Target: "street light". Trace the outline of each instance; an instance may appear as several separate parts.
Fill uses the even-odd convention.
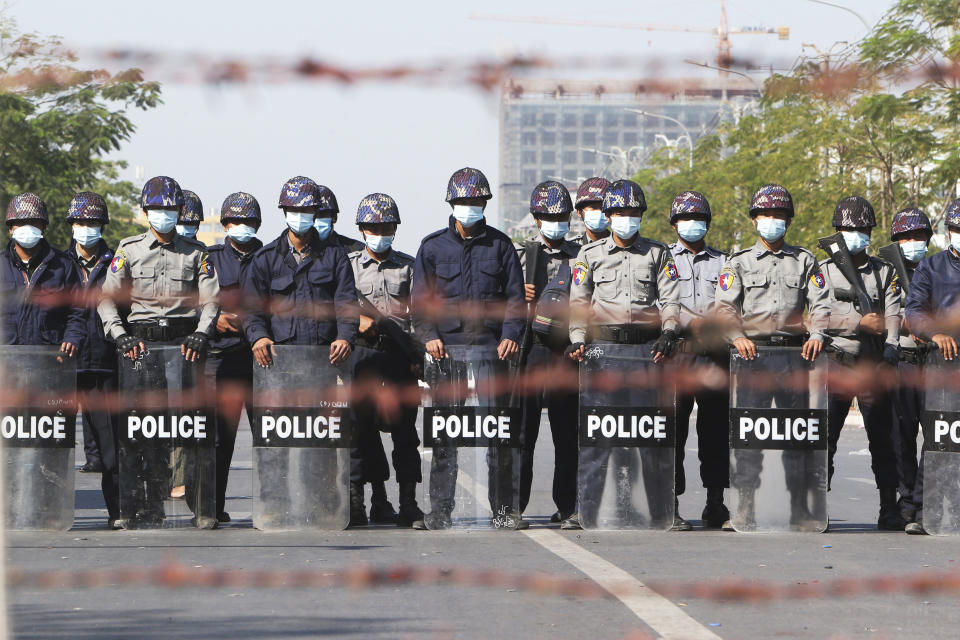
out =
[[[692,171],[693,165],[693,147],[692,136],[688,128],[679,120],[666,115],[628,108],[624,108],[625,111],[639,114],[648,117],[660,118],[677,124],[684,130],[689,144],[689,167]]]

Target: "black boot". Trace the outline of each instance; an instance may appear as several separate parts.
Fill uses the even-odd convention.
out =
[[[370,514],[370,522],[377,524],[393,524],[397,522],[397,514],[392,505],[387,498],[383,482],[371,482],[372,492]]]
[[[396,519],[396,526],[407,528],[412,527],[414,523],[423,520],[424,514],[418,506],[416,500],[416,483],[412,482],[404,482],[399,485],[400,506],[399,513]]]
[[[707,501],[701,516],[704,528],[719,528],[730,519],[729,511],[723,500],[723,488],[707,488]]]
[[[899,506],[897,500],[897,493],[895,488],[879,489],[880,497],[880,511],[877,525],[879,530],[904,531],[905,527],[907,523],[901,515]]]
[[[352,481],[350,484],[350,516],[349,527],[367,526],[368,521],[364,505],[364,490],[362,482],[356,482]]]

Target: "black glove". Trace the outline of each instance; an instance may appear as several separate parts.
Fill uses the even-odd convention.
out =
[[[117,350],[119,354],[123,355],[135,348],[139,347],[141,340],[129,334],[124,334],[116,340]]]
[[[209,339],[206,333],[196,332],[185,337],[181,344],[190,350],[194,351],[202,356],[205,355],[208,348]]]
[[[573,353],[585,345],[583,342],[578,342],[568,345],[564,351],[564,356],[569,356]]]
[[[895,345],[885,344],[882,355],[882,359],[888,364],[894,367],[898,365],[900,358],[899,347]]]
[[[674,351],[677,339],[676,336],[676,332],[672,330],[665,330],[654,344],[651,350],[651,354],[662,353],[664,357],[669,357]]]

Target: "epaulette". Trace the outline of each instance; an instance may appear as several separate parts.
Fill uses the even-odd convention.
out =
[[[394,250],[394,254],[400,257],[403,261],[411,263],[411,264],[415,262],[415,258],[406,253]]]
[[[423,238],[421,242],[422,244],[429,240],[434,238],[440,236],[448,231],[448,228],[444,228],[439,230],[438,230],[429,234]]]
[[[148,231],[143,233],[135,236],[131,236],[123,239],[119,242],[118,248],[137,242],[141,241],[147,237]]]

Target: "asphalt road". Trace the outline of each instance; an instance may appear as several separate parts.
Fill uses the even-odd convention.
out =
[[[841,439],[833,491],[830,495],[831,531],[824,534],[743,534],[696,530],[690,533],[650,532],[563,532],[549,523],[552,446],[548,427],[541,428],[533,499],[526,516],[534,523],[529,532],[420,532],[383,526],[337,532],[303,533],[262,533],[251,528],[250,432],[241,433],[229,487],[228,510],[235,520],[220,530],[108,531],[96,475],[77,474],[77,525],[63,534],[9,534],[9,564],[35,570],[119,566],[148,567],[175,560],[188,566],[246,569],[338,568],[422,563],[440,567],[495,568],[511,572],[539,571],[583,581],[627,585],[636,592],[619,601],[533,595],[517,589],[440,586],[394,586],[371,590],[194,588],[178,589],[123,587],[48,590],[20,589],[8,595],[17,638],[309,638],[331,636],[373,638],[485,638],[496,637],[623,638],[634,632],[655,637],[752,638],[789,637],[955,637],[960,623],[960,608],[948,594],[851,597],[759,604],[691,598],[665,599],[643,585],[696,581],[708,584],[731,578],[788,584],[955,568],[960,554],[960,539],[876,532],[877,503],[864,432],[853,415]],[[680,498],[681,513],[697,524],[706,493],[699,488],[695,434],[691,434],[687,455],[688,493]]]

